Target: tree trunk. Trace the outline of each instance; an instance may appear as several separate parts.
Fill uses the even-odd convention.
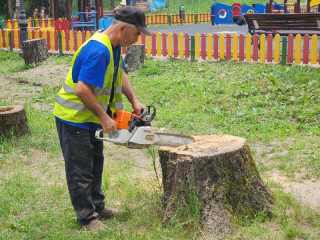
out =
[[[110,4],[112,10],[113,9],[117,6],[115,6],[115,1],[114,0],[110,0]]]
[[[16,0],[16,8],[15,12],[16,14],[16,18],[19,19],[20,17],[20,0]]]
[[[208,239],[221,239],[226,237],[232,232],[233,228],[231,218],[236,217],[245,216],[252,217],[255,213],[264,212],[269,215],[272,214],[270,210],[274,202],[274,196],[260,177],[254,161],[249,147],[245,139],[237,137],[225,135],[213,135],[209,136],[200,136],[194,137],[196,141],[190,144],[181,146],[177,148],[163,147],[159,149],[159,155],[163,175],[164,197],[164,205],[165,209],[168,214],[165,219],[168,223],[177,210],[178,206],[187,202],[191,190],[196,194],[200,204],[200,221]]]
[[[131,45],[127,48],[126,53],[126,55],[124,60],[126,64],[125,71],[126,72],[130,72],[135,71],[141,69],[144,62],[145,52],[145,45]]]
[[[11,0],[7,0],[8,11],[8,15],[9,19],[12,19],[13,17],[13,12]]]
[[[28,127],[26,113],[23,107],[24,106],[20,106],[15,105],[11,106],[0,106],[0,135],[4,135],[6,136],[10,134],[19,135],[30,134],[30,131]]]
[[[26,64],[35,63],[41,62],[46,59],[49,55],[47,48],[46,41],[44,38],[40,38],[36,39],[33,39],[25,41],[22,44],[24,54],[23,56]]]

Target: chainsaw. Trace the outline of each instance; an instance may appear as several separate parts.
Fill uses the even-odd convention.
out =
[[[151,122],[154,118],[156,114],[156,108],[153,106],[147,106],[147,109],[142,109],[140,117],[135,114],[121,110],[115,111],[112,116],[112,118],[116,123],[117,131],[109,134],[105,137],[101,129],[97,130],[95,134],[95,138],[116,144],[125,146],[131,148],[148,148],[153,145],[164,146],[177,147],[182,145],[191,143],[195,141],[192,137],[183,135],[166,133],[159,132],[155,132],[151,126]]]

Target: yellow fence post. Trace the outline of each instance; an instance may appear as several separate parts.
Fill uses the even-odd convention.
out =
[[[62,47],[62,51],[65,52],[66,50],[66,45],[65,36],[65,32],[63,29],[61,32]]]
[[[225,50],[225,41],[224,43],[225,38],[224,34],[220,34],[219,41],[220,39],[220,60],[224,60],[225,59],[225,55],[224,52],[225,54],[224,48]]]
[[[77,36],[77,42],[78,50],[82,44],[82,34],[80,30],[79,29]]]
[[[146,38],[147,56],[151,56],[151,36],[148,36],[147,34]]]
[[[246,61],[249,61],[247,62],[251,61],[251,50],[252,36],[249,34],[247,34],[246,39]]]
[[[200,35],[201,34],[197,33],[195,35],[195,58],[198,59],[200,58]]]
[[[237,61],[238,57],[238,36],[237,34],[233,34],[233,51],[232,53],[234,62],[235,61]]]
[[[27,30],[28,34],[28,39],[32,39],[32,31],[31,30]]]
[[[302,35],[298,34],[296,36],[295,56],[295,63],[300,64],[301,62],[301,36]]]
[[[213,48],[212,50],[213,45],[212,38],[213,40],[212,35],[210,32],[207,36],[207,59],[211,60],[212,58]]]
[[[90,39],[91,38],[90,31],[86,31],[86,41]]]
[[[311,64],[316,64],[317,62],[317,42],[318,38],[317,40],[317,35],[313,35],[311,41]]]
[[[173,52],[172,43],[172,33],[169,32],[168,35],[168,56],[171,57],[172,57]]]
[[[157,34],[157,56],[161,56],[162,51],[161,50],[161,44],[162,46],[161,41],[161,34],[159,31]]]
[[[274,62],[279,62],[280,60],[280,36],[281,35],[277,34],[275,36],[274,45],[275,43],[274,58]]]
[[[141,39],[141,34],[138,38],[137,42],[135,43],[138,45],[140,45]]]
[[[262,34],[260,37],[260,62],[265,62],[265,41],[266,37],[265,34]]]
[[[180,58],[184,58],[184,38],[183,33],[179,33],[179,56]]]

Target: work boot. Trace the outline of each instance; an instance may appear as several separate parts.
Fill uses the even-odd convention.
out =
[[[91,221],[90,222],[90,223],[86,225],[83,225],[84,228],[90,231],[95,231],[93,232],[99,231],[103,231],[108,230],[107,226],[103,224],[100,220],[96,219],[95,219]]]
[[[99,216],[102,218],[108,218],[113,217],[121,213],[123,211],[116,209],[112,209],[107,207],[103,207],[105,208],[100,212]]]

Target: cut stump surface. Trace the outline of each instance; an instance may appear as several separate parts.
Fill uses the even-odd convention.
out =
[[[200,209],[200,219],[204,230],[206,230],[208,239],[219,239],[227,237],[232,232],[233,228],[231,219],[234,215],[235,217],[246,216],[251,217],[260,212],[271,213],[271,208],[274,203],[274,195],[268,188],[261,178],[254,162],[249,146],[244,138],[219,134],[221,135],[199,136],[194,136],[195,142],[175,148],[167,147],[163,147],[159,149],[160,162],[163,175],[164,197],[164,204],[165,208],[168,213],[165,220],[169,222],[171,218],[178,208],[188,202],[188,196],[193,192],[198,196]]]

